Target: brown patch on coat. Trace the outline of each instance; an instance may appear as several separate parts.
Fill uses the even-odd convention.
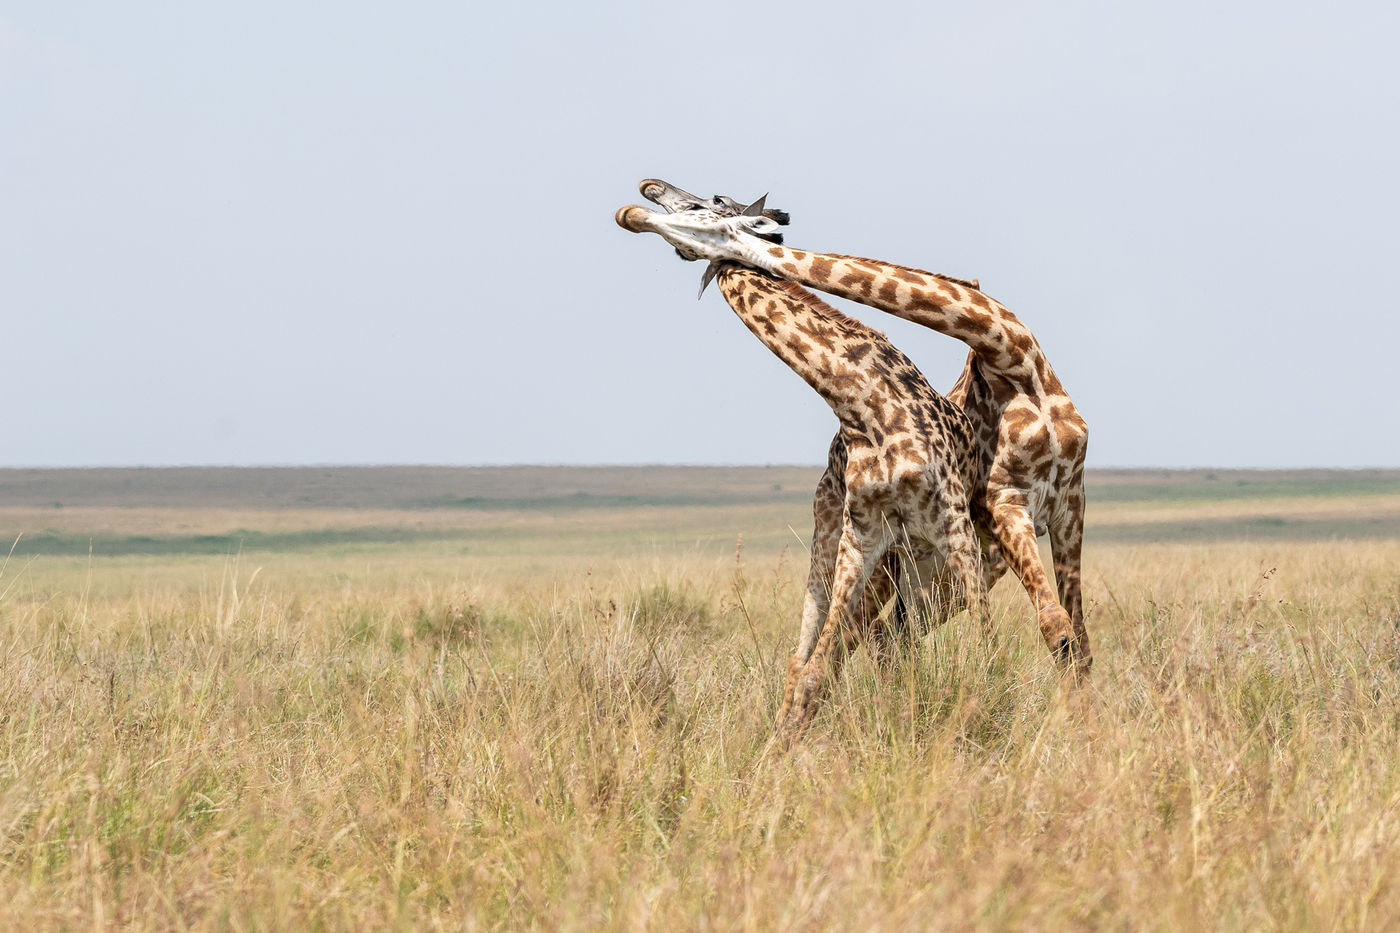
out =
[[[819,282],[827,282],[830,278],[834,267],[834,263],[831,259],[814,256],[809,266],[809,273],[811,280]]]
[[[875,281],[875,274],[860,268],[850,268],[838,280],[838,284],[854,291],[857,287],[862,295],[870,295]]]

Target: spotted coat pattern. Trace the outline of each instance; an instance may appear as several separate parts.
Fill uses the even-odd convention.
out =
[[[976,431],[979,466],[973,494],[973,512],[988,552],[985,568],[989,587],[1009,565],[1035,605],[1041,634],[1058,660],[1086,675],[1093,658],[1082,616],[1081,557],[1085,503],[1083,476],[1088,427],[1056,376],[1034,335],[1015,315],[970,282],[867,258],[809,252],[758,242],[760,249],[746,248],[740,255],[750,264],[797,283],[866,304],[964,341],[972,348],[962,373],[948,397],[964,409]],[[1049,532],[1058,590],[1052,589],[1040,559],[1035,536]]]
[[[828,471],[818,489],[812,559],[798,648],[789,663],[777,728],[788,743],[801,734],[813,714],[827,676],[864,637],[883,647],[888,632],[877,623],[878,610],[893,586],[890,576],[875,573],[898,548],[911,555],[916,580],[931,600],[944,599],[950,578],[976,618],[984,618],[984,585],[969,504],[979,465],[973,426],[960,408],[932,389],[917,368],[880,333],[842,314],[801,287],[737,265],[725,264],[715,279],[725,300],[751,332],[824,398],[841,426],[830,450]]]

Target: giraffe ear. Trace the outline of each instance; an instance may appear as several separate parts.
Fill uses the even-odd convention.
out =
[[[779,225],[776,221],[761,214],[745,221],[743,228],[752,234],[763,236],[775,234]]]
[[[706,267],[702,275],[700,288],[697,294],[697,299],[701,298],[704,292],[717,273],[720,264],[716,261],[711,261]]]
[[[744,216],[764,216],[782,226],[788,225],[790,221],[790,215],[785,211],[774,209],[767,209],[765,205],[767,192],[742,212]]]

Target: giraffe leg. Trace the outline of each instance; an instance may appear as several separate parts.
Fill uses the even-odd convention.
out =
[[[1039,628],[1043,638],[1057,661],[1063,666],[1070,662],[1075,642],[1075,630],[1069,615],[1058,601],[1040,559],[1033,523],[1023,493],[1008,491],[1002,493],[991,509],[999,543],[1008,565],[1017,575],[1036,609]]]
[[[804,664],[816,644],[821,624],[825,620],[830,604],[830,594],[836,563],[836,553],[840,538],[839,513],[834,532],[824,526],[824,518],[818,517],[812,541],[812,552],[798,643],[793,659]]]
[[[829,656],[834,653],[837,670],[845,654],[854,649],[862,633],[849,617],[854,602],[865,586],[875,566],[889,550],[889,539],[884,535],[863,541],[848,521],[843,530],[838,550],[828,613],[816,645],[805,663],[796,669],[790,667],[784,700],[777,718],[778,733],[786,748],[801,736],[813,715],[821,695]]]
[[[952,569],[945,565],[933,567],[932,572],[923,576],[924,590],[921,595],[922,601],[927,607],[929,630],[944,625],[955,615],[967,608],[967,604]]]
[[[966,601],[942,550],[936,548],[934,553],[913,562],[912,574],[901,582],[901,601],[911,607],[909,612],[918,612],[919,632],[928,632],[943,625],[952,617],[967,608]]]
[[[909,626],[908,613],[919,613],[920,630],[927,631],[945,623],[953,616],[967,608],[986,627],[986,588],[981,546],[976,530],[966,511],[952,508],[928,529],[927,539],[937,543],[932,550],[910,548],[909,569],[899,580],[899,606],[905,616],[904,625]]]
[[[950,509],[939,522],[936,540],[946,568],[945,580],[953,585],[947,595],[935,594],[936,598],[941,596],[944,603],[943,618],[948,618],[965,606],[975,623],[981,627],[989,639],[992,634],[987,606],[986,585],[981,564],[979,544],[974,525],[965,510]]]
[[[797,647],[788,662],[783,695],[790,695],[798,672],[810,656],[816,644],[820,629],[829,611],[831,591],[842,527],[845,493],[844,469],[845,447],[839,435],[831,444],[828,468],[821,478],[815,491],[813,506],[814,526],[807,586]]]
[[[852,611],[854,622],[865,632],[866,644],[877,666],[883,671],[887,670],[911,635],[909,614],[911,610],[906,590],[909,574],[902,567],[899,557],[891,550],[873,573],[865,588],[860,601]],[[882,621],[879,617],[881,611],[892,595],[896,601],[888,619]]]
[[[982,570],[985,589],[989,591],[1005,574],[1009,568],[1000,545],[994,538],[980,540]]]
[[[1064,506],[1050,526],[1051,543],[1059,600],[1071,619],[1074,632],[1073,654],[1076,667],[1081,676],[1088,674],[1092,665],[1092,654],[1083,617],[1081,585],[1081,558],[1085,499],[1081,481],[1066,495]]]

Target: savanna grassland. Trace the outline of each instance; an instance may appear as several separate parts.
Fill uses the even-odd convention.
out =
[[[1400,472],[1098,472],[1091,477],[1085,588],[1096,667],[1086,689],[1062,688],[1014,580],[992,591],[998,643],[989,647],[964,616],[924,638],[886,673],[856,654],[799,749],[783,754],[769,743],[780,675],[800,614],[814,467],[761,468],[0,471],[0,795],[0,916],[6,929],[911,929],[1395,929],[1400,927]]]

